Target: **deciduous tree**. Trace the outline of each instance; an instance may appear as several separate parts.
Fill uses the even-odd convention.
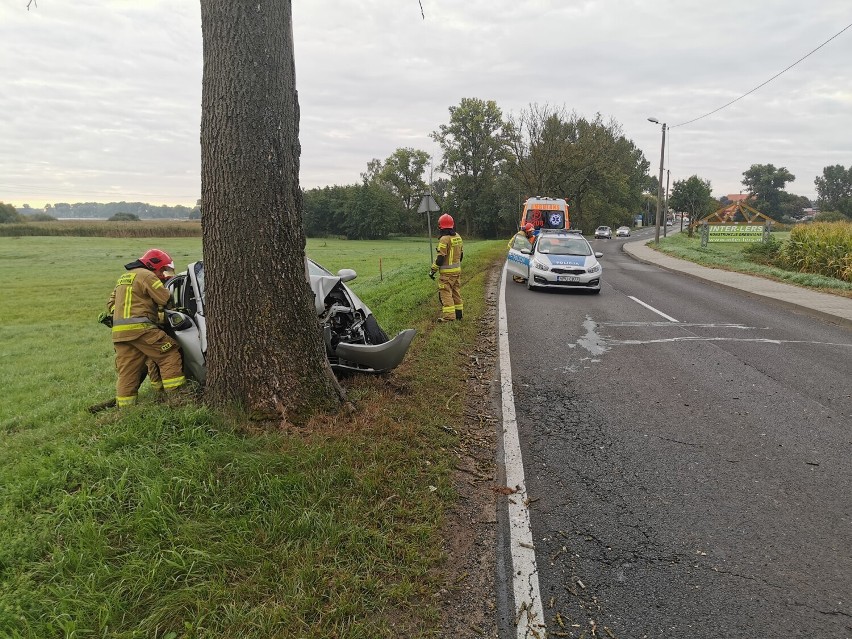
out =
[[[712,211],[716,203],[712,196],[711,184],[709,180],[699,178],[696,174],[687,179],[675,181],[669,199],[669,207],[677,212],[688,213],[691,220],[695,220]]]
[[[822,176],[818,176],[815,180],[818,196],[818,203],[821,210],[826,211],[838,211],[852,218],[852,164],[847,170],[842,164],[824,167]]]
[[[11,204],[0,202],[0,223],[9,223],[22,221],[22,219],[16,208]]]
[[[431,158],[427,152],[409,147],[405,148],[398,148],[391,156],[387,158],[379,175],[380,182],[401,200],[406,210],[410,213],[417,210],[422,195],[427,188],[423,178],[425,168]]]
[[[605,224],[613,226],[631,222],[642,203],[642,193],[648,182],[647,172],[649,164],[634,144],[623,136],[620,125],[613,120],[605,122],[599,113],[592,121],[569,112],[563,107],[532,105],[517,116],[509,117],[507,130],[510,152],[509,171],[521,185],[526,195],[542,195],[567,198],[571,207],[572,225],[579,227],[590,227]]]
[[[743,173],[744,178],[742,183],[755,198],[754,208],[768,215],[780,216],[781,194],[788,182],[794,181],[795,177],[784,167],[777,168],[771,164],[755,164]]]
[[[202,230],[206,275],[209,340],[206,398],[215,405],[238,405],[264,418],[290,419],[323,408],[337,407],[343,395],[327,361],[310,288],[306,279],[301,190],[299,186],[299,107],[296,93],[291,0],[201,0],[204,69],[203,73],[201,138]]]
[[[450,119],[449,124],[442,125],[430,135],[441,147],[443,155],[439,169],[449,175],[452,181],[451,197],[457,204],[458,210],[453,213],[464,223],[465,233],[485,231],[493,226],[494,197],[494,182],[498,164],[506,158],[506,143],[502,113],[493,100],[486,101],[476,98],[463,98],[458,106],[449,107]]]

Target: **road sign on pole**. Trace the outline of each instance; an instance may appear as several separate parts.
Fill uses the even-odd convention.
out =
[[[421,202],[418,208],[418,213],[426,213],[427,221],[427,228],[429,239],[429,244],[430,266],[434,258],[432,254],[431,216],[431,212],[436,212],[440,210],[440,208],[430,192],[422,197]]]
[[[440,208],[431,193],[430,193],[423,196],[420,204],[418,209],[418,213],[432,212],[436,212],[440,210]]]

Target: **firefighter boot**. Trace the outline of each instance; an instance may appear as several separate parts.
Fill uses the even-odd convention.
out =
[[[455,314],[456,320],[461,321],[463,317],[463,312],[464,311],[456,309],[458,310],[455,310]]]

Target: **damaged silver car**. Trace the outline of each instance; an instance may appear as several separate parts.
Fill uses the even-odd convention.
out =
[[[381,373],[391,370],[401,363],[415,334],[415,329],[404,329],[391,340],[383,331],[371,311],[345,283],[355,279],[357,273],[351,269],[342,269],[335,275],[307,258],[306,262],[308,279],[315,296],[315,303],[319,324],[323,332],[329,364],[336,372],[349,371],[368,373]],[[185,375],[203,384],[206,377],[207,332],[205,310],[205,283],[203,261],[189,263],[187,270],[178,274],[167,282],[173,305],[181,311],[166,311],[170,331],[182,348]]]

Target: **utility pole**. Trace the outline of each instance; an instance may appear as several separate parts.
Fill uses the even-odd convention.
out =
[[[663,192],[662,182],[664,162],[665,147],[666,123],[660,123],[658,119],[654,118],[647,118],[651,123],[661,124],[662,132],[662,138],[660,160],[658,184],[658,193],[656,214],[655,235],[655,243],[659,245],[661,211]]]
[[[664,237],[667,237],[667,231],[669,210],[668,205],[669,184],[670,176],[670,170],[666,169],[667,178],[665,196],[665,202],[664,200],[665,208],[665,220],[663,228],[663,233]]]

